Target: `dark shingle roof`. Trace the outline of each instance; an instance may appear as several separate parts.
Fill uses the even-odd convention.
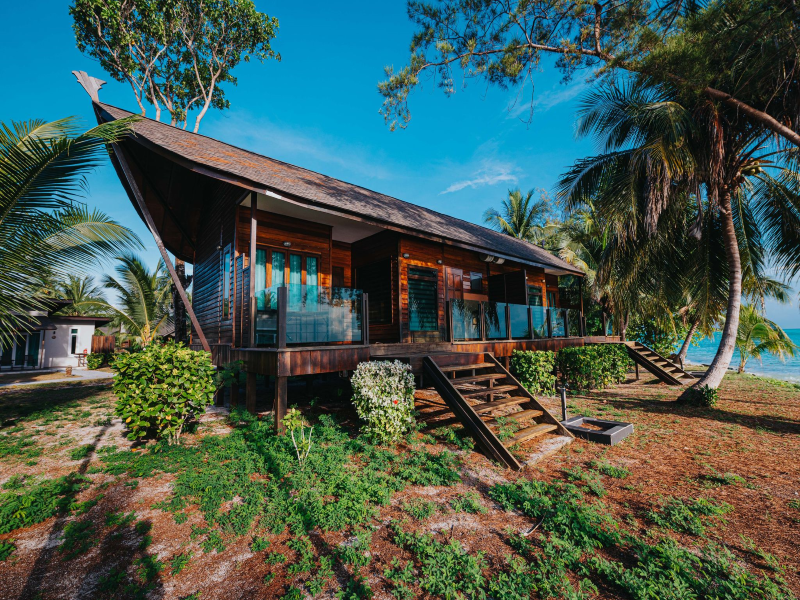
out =
[[[135,123],[134,128],[137,136],[198,165],[241,178],[271,190],[300,198],[322,206],[336,209],[355,215],[365,215],[377,221],[468,245],[492,254],[499,254],[559,270],[580,273],[576,268],[539,247],[469,222],[453,217],[311,171],[251,152],[208,137],[145,118]],[[99,104],[100,108],[116,119],[128,116],[134,113],[106,104]]]

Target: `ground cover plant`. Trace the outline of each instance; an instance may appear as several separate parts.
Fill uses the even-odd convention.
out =
[[[314,436],[303,468],[290,436],[275,436],[269,416],[207,414],[179,445],[128,441],[121,419],[104,420],[115,400],[106,387],[79,386],[0,392],[1,437],[26,435],[41,452],[34,466],[20,453],[0,457],[0,510],[13,510],[0,539],[0,562],[8,598],[71,598],[81,594],[97,598],[330,597],[458,598],[791,598],[800,591],[794,534],[800,515],[796,485],[800,472],[784,458],[799,452],[800,388],[737,375],[722,390],[714,408],[675,404],[678,391],[646,379],[570,396],[571,412],[635,422],[636,432],[622,444],[610,448],[577,440],[519,475],[499,468],[480,454],[459,448],[460,437],[409,433],[389,447],[360,434],[356,412],[326,410],[326,396],[311,405],[296,389],[289,389]],[[68,455],[89,445],[95,449],[73,462]],[[542,396],[552,409],[559,399]]]

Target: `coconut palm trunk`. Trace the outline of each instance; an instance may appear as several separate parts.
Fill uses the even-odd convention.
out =
[[[700,319],[696,318],[692,323],[688,332],[685,338],[678,354],[678,358],[681,369],[683,369],[688,351],[691,341],[699,326]]]
[[[734,223],[730,189],[726,188],[721,196],[720,212],[722,217],[725,255],[728,263],[729,277],[728,299],[724,326],[719,348],[709,368],[701,379],[695,384],[695,388],[706,386],[717,388],[720,384],[731,362],[735,347],[741,307],[742,285],[742,268],[738,242]]]

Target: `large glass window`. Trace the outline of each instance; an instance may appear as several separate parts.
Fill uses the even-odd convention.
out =
[[[437,278],[436,271],[418,268],[409,268],[408,277],[409,325],[411,331],[436,331],[438,327]]]

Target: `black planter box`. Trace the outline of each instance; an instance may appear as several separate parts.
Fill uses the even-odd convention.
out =
[[[634,424],[580,416],[576,416],[563,421],[562,424],[575,436],[592,442],[610,445],[614,445],[620,442],[634,431]],[[602,428],[601,430],[587,428],[582,425],[587,424]]]

